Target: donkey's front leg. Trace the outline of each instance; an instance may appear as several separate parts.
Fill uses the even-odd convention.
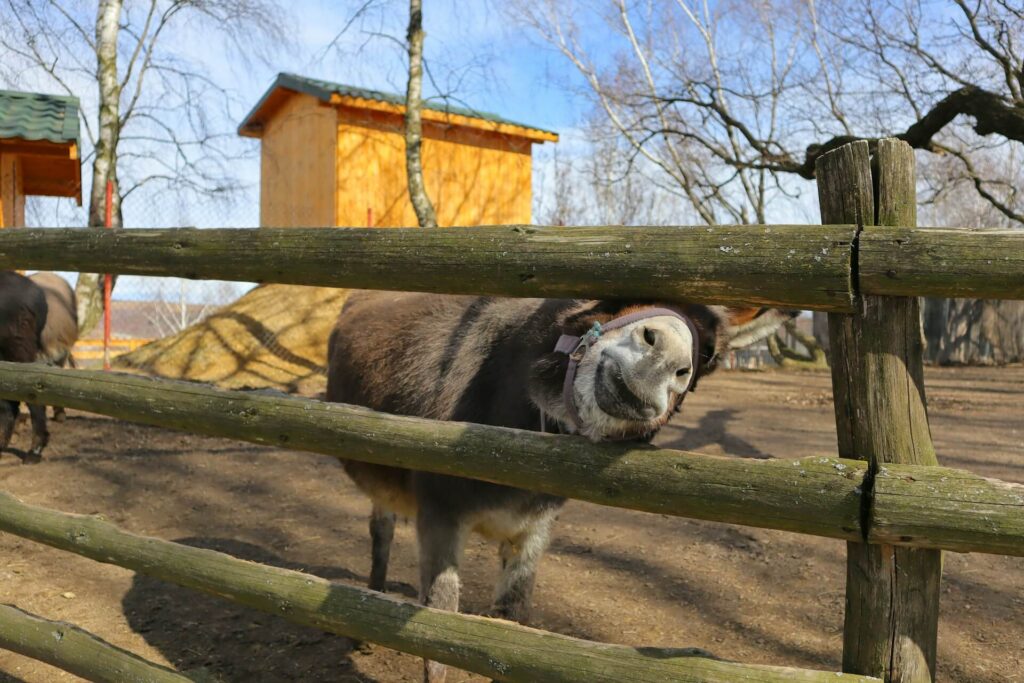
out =
[[[368,585],[371,590],[384,591],[386,587],[386,580],[391,546],[395,529],[396,515],[374,504],[369,524],[371,537],[372,548],[371,571]]]
[[[458,566],[467,531],[463,522],[446,513],[421,506],[417,518],[417,531],[419,546],[420,582],[420,599],[424,605],[454,612],[458,612],[460,587]],[[424,664],[424,682],[429,683],[444,683],[446,676],[446,665],[425,659]]]
[[[496,617],[524,623],[529,619],[532,595],[538,564],[548,544],[551,527],[557,516],[557,512],[553,511],[533,523],[521,534],[514,539],[503,541],[500,546],[501,574],[497,587],[492,614]]]

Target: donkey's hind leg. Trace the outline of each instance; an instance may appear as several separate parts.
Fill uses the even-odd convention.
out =
[[[374,504],[369,524],[372,547],[371,569],[368,586],[371,590],[380,591],[385,591],[390,552],[395,529],[396,515]]]
[[[501,574],[496,591],[494,605],[491,612],[496,617],[523,623],[529,619],[532,595],[538,563],[548,544],[551,527],[557,516],[557,512],[553,511],[538,519],[521,534],[514,539],[503,541],[500,546]]]
[[[417,533],[419,545],[420,585],[420,599],[424,605],[457,613],[459,606],[460,583],[458,573],[458,565],[467,533],[467,529],[462,521],[446,513],[421,506],[417,518]],[[446,665],[424,659],[424,682],[429,683],[446,683]]]

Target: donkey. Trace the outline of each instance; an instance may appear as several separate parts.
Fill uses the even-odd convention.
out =
[[[329,340],[327,400],[359,405],[384,412],[443,420],[456,420],[536,431],[580,434],[591,440],[649,440],[677,412],[700,378],[713,370],[720,353],[734,344],[745,345],[769,334],[791,315],[773,310],[585,300],[513,299],[386,292],[355,292],[350,295]],[[464,478],[345,460],[345,472],[374,503],[369,527],[373,546],[369,588],[384,591],[396,514],[415,519],[419,547],[420,599],[426,605],[453,611],[459,610],[459,560],[468,534],[475,531],[499,543],[501,573],[491,615],[525,623],[538,562],[547,545],[551,527],[565,499],[559,497]],[[426,661],[425,680],[436,683],[445,679],[445,667]]]
[[[43,289],[23,275],[9,271],[0,271],[0,360],[27,363],[36,361],[42,349],[42,333],[49,312]],[[49,438],[45,406],[29,404],[33,435],[30,451],[22,458],[25,463],[39,462]],[[0,399],[0,452],[8,446],[13,433],[19,409],[19,402]]]
[[[79,332],[77,306],[77,299],[74,291],[65,279],[54,273],[48,272],[37,272],[28,277],[44,291],[48,309],[46,320],[41,337],[42,348],[39,360],[57,367],[76,366],[71,351],[78,338]],[[53,406],[53,419],[58,422],[65,420],[65,412],[63,407]]]

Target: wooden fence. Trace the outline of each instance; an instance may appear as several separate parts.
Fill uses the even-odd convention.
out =
[[[824,225],[667,228],[542,228],[518,226],[430,231],[300,230],[22,230],[0,232],[0,268],[38,268],[516,296],[676,297],[716,303],[753,303],[829,311],[839,458],[745,461],[497,428],[384,415],[360,408],[128,376],[0,363],[0,397],[68,406],[136,421],[379,463],[470,477],[628,508],[833,537],[848,541],[847,606],[842,674],[736,664],[688,650],[670,651],[592,643],[478,617],[445,613],[324,580],[121,531],[101,521],[32,507],[0,495],[0,529],[278,614],[295,621],[420,655],[506,681],[698,681],[849,680],[933,681],[942,549],[1024,555],[1024,487],[937,466],[926,420],[916,299],[916,295],[1024,298],[1024,232],[915,229],[913,154],[903,142],[879,142],[873,172],[867,143],[853,143],[820,158],[817,172]],[[100,680],[115,654],[82,673],[82,655],[34,642],[35,617],[0,611],[0,644]],[[111,648],[94,637],[79,633],[75,647]]]

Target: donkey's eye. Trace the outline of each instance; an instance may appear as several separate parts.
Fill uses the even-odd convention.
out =
[[[645,342],[649,345],[653,347],[655,344],[655,335],[653,331],[649,328],[645,327],[643,333],[643,337]]]

